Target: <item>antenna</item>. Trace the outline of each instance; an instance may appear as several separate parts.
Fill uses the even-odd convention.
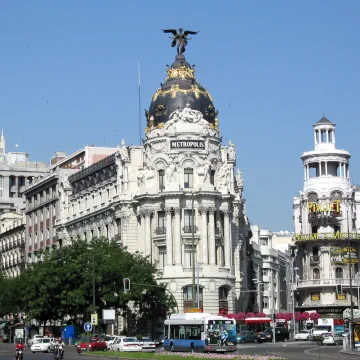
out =
[[[141,109],[141,91],[140,74],[140,64],[138,61],[138,108],[139,126],[139,144],[141,147]]]

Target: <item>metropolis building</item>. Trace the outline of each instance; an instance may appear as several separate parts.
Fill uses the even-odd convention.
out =
[[[196,253],[195,264],[199,269],[199,307],[205,312],[216,314],[220,312],[230,313],[240,311],[240,296],[244,272],[240,265],[243,249],[251,232],[244,210],[244,201],[242,197],[243,184],[240,170],[235,171],[236,157],[234,145],[230,142],[224,147],[219,131],[218,113],[207,90],[198,83],[194,75],[195,69],[179,54],[172,65],[167,68],[167,78],[153,96],[149,109],[146,113],[147,125],[145,131],[146,138],[141,146],[127,146],[124,140],[114,154],[70,176],[67,183],[62,185],[69,191],[67,197],[62,200],[60,206],[60,216],[56,223],[58,241],[65,245],[78,238],[87,239],[97,236],[105,236],[121,243],[131,252],[139,251],[156,263],[162,273],[161,283],[165,283],[176,299],[180,312],[189,311],[193,307],[192,300],[197,295],[192,293],[192,250],[193,232]],[[194,208],[194,225],[192,221],[192,208]]]
[[[351,263],[351,274],[353,290],[353,299],[354,307],[358,306],[358,293],[359,277],[358,268],[360,235],[358,231],[360,223],[356,213],[359,208],[360,194],[356,187],[351,184],[349,166],[350,152],[336,148],[335,124],[324,117],[313,126],[315,149],[301,154],[304,168],[304,188],[293,201],[295,229],[294,241],[297,248],[295,269],[297,280],[297,288],[295,293],[296,307],[298,311],[317,311],[321,316],[334,317],[341,317],[344,309],[350,307],[350,290],[349,263]]]

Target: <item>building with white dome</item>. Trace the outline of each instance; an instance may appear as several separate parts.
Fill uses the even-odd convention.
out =
[[[139,251],[156,263],[163,273],[161,283],[165,282],[177,301],[180,312],[189,311],[193,306],[193,297],[197,298],[192,289],[193,261],[192,254],[193,242],[195,250],[195,264],[199,269],[199,307],[205,312],[216,314],[242,311],[240,299],[241,288],[248,286],[242,282],[246,269],[239,270],[244,253],[242,245],[248,243],[250,228],[244,210],[242,173],[235,169],[236,163],[235,148],[231,141],[224,147],[219,131],[218,115],[209,92],[199,84],[194,75],[195,69],[179,54],[172,65],[167,68],[167,78],[153,96],[149,109],[146,113],[147,125],[145,130],[146,138],[141,146],[129,146],[123,141],[116,152],[101,161],[70,176],[67,182],[61,184],[67,195],[62,200],[60,206],[60,217],[56,222],[58,242],[64,245],[78,238],[89,239],[95,236],[104,236],[115,239],[131,252]]]
[[[295,296],[298,311],[315,310],[323,316],[341,317],[344,309],[350,307],[350,271],[352,280],[353,292],[352,296],[354,307],[358,305],[358,279],[359,245],[360,235],[358,231],[360,224],[357,214],[360,200],[360,192],[351,184],[349,167],[350,155],[349,151],[337,149],[335,135],[336,125],[324,117],[313,126],[315,149],[304,153],[301,158],[304,166],[304,185],[298,196],[294,198],[293,204],[295,228],[294,243],[297,247],[296,261],[297,285]]]

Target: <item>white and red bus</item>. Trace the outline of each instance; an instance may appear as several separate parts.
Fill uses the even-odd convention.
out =
[[[250,318],[245,318],[245,320],[237,321],[238,327],[238,331],[247,331],[247,330],[256,332],[257,333],[264,331],[272,325],[272,319],[269,317],[248,317]],[[277,319],[276,322],[276,327],[287,327],[287,321],[282,319]]]

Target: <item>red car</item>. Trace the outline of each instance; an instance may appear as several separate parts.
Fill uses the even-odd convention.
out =
[[[89,340],[91,341],[89,342],[81,342],[77,347],[78,352],[89,351],[107,351],[107,346],[105,340],[100,338],[93,338]]]

